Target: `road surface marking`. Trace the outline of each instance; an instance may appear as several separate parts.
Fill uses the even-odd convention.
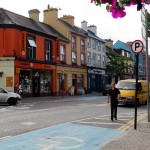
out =
[[[20,124],[27,125],[33,125],[37,123],[31,122],[25,122]]]
[[[118,128],[118,130],[126,130],[131,127],[134,123],[134,119],[131,120],[124,125]],[[138,117],[137,116],[137,121],[138,121],[144,118],[144,116],[145,118],[147,114],[145,113],[143,114]]]
[[[4,136],[6,137],[1,137],[0,140],[3,140],[11,137],[13,136]]]
[[[107,123],[94,122],[79,122],[77,123],[86,124],[106,124],[107,125],[108,124],[119,125],[123,125],[125,124],[115,122]]]

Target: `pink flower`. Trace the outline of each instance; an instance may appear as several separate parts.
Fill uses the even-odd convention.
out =
[[[91,0],[91,3],[95,2],[93,1],[95,0]]]
[[[125,10],[124,12],[125,8],[124,7],[118,8],[117,8],[113,6],[110,7],[110,11],[112,14],[113,18],[117,19],[115,18],[121,18],[125,16],[126,14]]]

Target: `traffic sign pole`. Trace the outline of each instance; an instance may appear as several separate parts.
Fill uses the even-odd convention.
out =
[[[137,97],[138,89],[138,64],[139,54],[136,54],[136,85],[135,98],[135,111],[134,124],[134,129],[137,129],[137,109],[138,101]]]
[[[135,98],[135,110],[134,125],[134,129],[137,129],[137,107],[138,101],[137,97],[138,91],[138,65],[139,53],[141,53],[144,48],[143,42],[139,40],[135,40],[132,44],[131,46],[131,50],[132,50],[134,54],[135,52],[136,58],[136,83]]]

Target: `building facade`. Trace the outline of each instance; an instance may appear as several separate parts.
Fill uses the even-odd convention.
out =
[[[106,59],[106,46],[105,44],[106,42],[97,36],[97,27],[93,25],[91,26],[87,26],[87,22],[86,21],[82,21],[84,22],[81,22],[81,27],[86,31],[88,35],[87,46],[87,77],[88,93],[95,92],[101,92],[103,87],[105,83],[105,79]]]
[[[23,97],[36,96],[42,96],[55,95],[57,94],[56,77],[57,72],[56,69],[56,64],[60,62],[60,41],[68,42],[67,38],[64,37],[52,27],[43,23],[39,22],[38,17],[40,11],[36,10],[29,11],[30,18],[28,18],[1,8],[0,11],[0,59],[1,72],[0,83],[3,87],[10,91],[14,91],[14,84],[18,83],[22,84],[23,90]]]
[[[48,24],[55,28],[57,30],[65,37],[71,42],[67,44],[60,43],[60,63],[57,67],[57,87],[58,95],[67,95],[69,91],[73,86],[75,88],[74,93],[75,95],[79,93],[79,88],[87,88],[87,81],[86,62],[86,57],[87,49],[86,44],[87,36],[85,31],[78,27],[74,25],[74,17],[70,15],[65,15],[62,17],[58,18],[58,9],[54,8],[50,8],[48,7],[44,12],[44,23]]]

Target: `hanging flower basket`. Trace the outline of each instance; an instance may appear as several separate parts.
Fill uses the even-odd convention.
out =
[[[150,4],[150,0],[91,0],[91,3],[95,3],[96,6],[101,6],[102,4],[106,4],[106,10],[111,13],[113,18],[124,18],[122,17],[126,16],[125,7],[129,7],[135,5],[137,5],[137,9],[138,11],[141,10],[143,5]]]

